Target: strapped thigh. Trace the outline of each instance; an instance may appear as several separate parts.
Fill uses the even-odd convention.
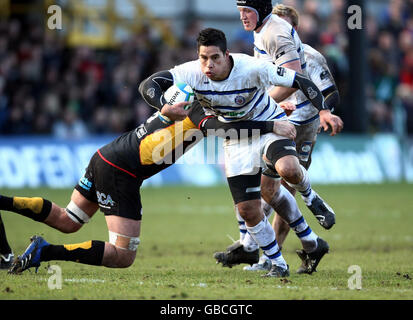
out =
[[[249,175],[240,175],[226,178],[228,182],[232,195],[235,204],[245,201],[253,200],[261,198],[261,186],[260,188],[261,180],[261,169],[257,174]]]
[[[295,142],[289,139],[283,139],[281,140],[273,141],[266,146],[264,153],[266,157],[273,165],[281,158],[288,155],[292,155],[297,157],[296,146]]]
[[[72,201],[70,201],[65,210],[66,213],[68,217],[76,223],[79,224],[83,225],[83,224],[88,222],[90,218],[85,212],[81,209]]]

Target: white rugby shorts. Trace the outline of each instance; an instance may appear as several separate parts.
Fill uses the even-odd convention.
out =
[[[228,178],[240,175],[253,175],[258,174],[260,168],[266,169],[265,163],[263,160],[263,155],[265,154],[268,147],[274,141],[286,139],[285,137],[272,133],[236,140],[235,139],[229,140],[230,139],[225,140],[223,144],[225,160],[225,169],[226,177]]]

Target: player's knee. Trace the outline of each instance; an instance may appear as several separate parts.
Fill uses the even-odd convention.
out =
[[[136,251],[126,250],[124,250],[117,248],[118,254],[117,268],[127,268],[131,266],[134,262],[136,255]]]
[[[295,144],[292,140],[286,139],[278,140],[273,142],[266,146],[264,153],[264,161],[273,165],[274,166],[280,162],[284,161],[286,157],[290,158],[291,157],[295,157],[298,161],[297,157],[298,157]],[[280,174],[280,172],[276,171]]]
[[[66,234],[74,233],[78,231],[81,227],[81,225],[77,225],[69,221],[68,222],[61,225],[59,229],[59,231],[60,231]]]
[[[245,202],[238,203],[237,206],[239,213],[244,220],[247,221],[255,220],[255,219],[260,213],[260,206],[258,205],[253,201],[243,201]]]
[[[299,165],[298,160],[291,156],[286,156],[282,158],[276,163],[276,169],[282,178],[291,183],[298,183],[301,181],[302,177],[302,173]]]
[[[119,234],[113,231],[109,231],[109,241],[112,245],[116,253],[116,267],[121,268],[125,268],[130,267],[133,263],[135,259],[138,246],[140,243],[139,237],[131,237]]]

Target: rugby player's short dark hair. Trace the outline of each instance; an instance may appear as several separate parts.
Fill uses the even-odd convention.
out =
[[[225,53],[227,50],[227,42],[225,34],[220,30],[212,28],[208,28],[201,30],[198,36],[197,41],[197,47],[199,51],[200,46],[215,46],[219,47],[221,51]]]

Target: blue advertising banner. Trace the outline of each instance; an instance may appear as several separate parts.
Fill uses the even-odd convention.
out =
[[[343,135],[332,137],[321,135],[318,140],[312,158],[312,164],[309,171],[312,184],[371,183],[394,182],[405,180],[413,183],[413,140],[405,145],[400,144],[396,137],[392,135],[358,136]],[[97,149],[115,138],[114,136],[97,137],[71,141],[40,137],[0,137],[0,188],[15,188],[48,186],[54,188],[72,188],[83,174],[90,158]],[[221,140],[211,137],[198,144],[189,151],[173,165],[167,169],[145,181],[143,186],[161,186],[167,184],[185,184],[201,186],[207,186],[226,183],[224,171],[224,159]]]
[[[115,136],[106,136],[72,141],[40,137],[16,137],[0,138],[0,188],[15,188],[48,186],[54,188],[72,188],[84,173],[91,157],[98,148],[113,140]],[[177,163],[158,174],[145,181],[144,186],[152,185],[159,186],[166,184],[190,184],[202,186],[215,185],[225,182],[223,171],[223,164],[219,165],[215,159],[211,161],[204,161],[204,154],[212,154],[206,150],[208,143],[205,138],[205,143],[200,143],[183,156]]]

